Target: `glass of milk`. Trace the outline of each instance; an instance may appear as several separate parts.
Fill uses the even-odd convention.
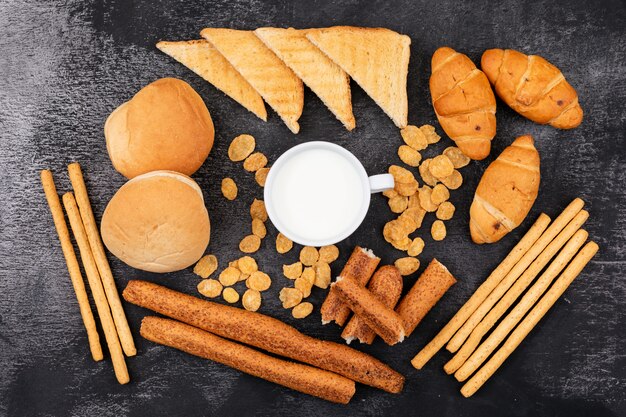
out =
[[[315,141],[295,146],[279,157],[269,171],[264,190],[264,200],[269,217],[277,229],[288,238],[299,244],[318,247],[339,242],[353,233],[363,221],[369,208],[371,193],[381,192],[395,187],[393,177],[389,174],[368,176],[363,166],[355,156],[343,147],[329,142]]]

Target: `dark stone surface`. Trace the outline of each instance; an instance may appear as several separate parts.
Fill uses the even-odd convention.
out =
[[[360,1],[241,2],[62,1],[34,2],[16,0],[0,3],[0,362],[0,415],[22,416],[187,415],[370,415],[477,416],[626,415],[625,315],[626,231],[625,109],[626,89],[626,9],[623,1],[454,2]],[[70,189],[65,167],[70,161],[82,162],[97,219],[123,180],[108,161],[102,130],[107,115],[146,83],[167,75],[185,79],[200,93],[212,113],[217,130],[216,144],[206,164],[194,176],[204,191],[213,226],[210,249],[223,263],[238,256],[237,243],[249,230],[247,208],[252,199],[263,194],[250,175],[226,158],[227,143],[238,133],[252,133],[259,147],[272,161],[294,144],[317,139],[335,141],[357,154],[370,173],[380,173],[397,160],[398,130],[353,82],[353,100],[358,129],[347,133],[308,89],[300,134],[294,137],[273,112],[265,124],[154,47],[156,40],[196,38],[205,25],[252,29],[264,25],[304,27],[329,26],[339,24],[389,27],[412,37],[409,85],[409,121],[414,124],[436,123],[427,88],[431,53],[444,43],[466,53],[477,62],[486,47],[508,47],[542,55],[560,67],[579,93],[586,117],[580,129],[561,131],[525,120],[498,101],[498,132],[491,157],[464,169],[465,185],[451,196],[458,213],[448,225],[449,237],[439,244],[429,239],[430,218],[420,233],[428,243],[421,259],[424,266],[435,255],[460,279],[406,342],[391,348],[379,342],[363,348],[407,376],[405,392],[395,396],[361,385],[349,406],[336,406],[147,341],[138,336],[139,322],[148,312],[131,305],[125,305],[140,353],[128,361],[132,381],[127,387],[116,384],[109,360],[93,363],[61,252],[38,179],[40,169],[52,168],[60,193]],[[410,366],[409,360],[446,322],[498,263],[542,210],[553,217],[576,195],[586,200],[591,216],[585,227],[602,250],[492,380],[470,400],[459,394],[460,385],[441,370],[450,353],[441,352],[419,373]],[[542,181],[539,197],[524,225],[497,244],[479,247],[470,242],[467,226],[469,204],[483,168],[517,135],[533,133],[542,158]],[[275,280],[260,311],[288,322],[309,335],[339,341],[339,328],[319,325],[319,306],[326,292],[316,288],[311,298],[317,308],[311,317],[297,322],[279,304],[276,293],[288,282],[280,275],[280,266],[297,258],[297,249],[282,257],[272,249],[276,231],[272,227],[257,257],[262,268]],[[382,196],[374,196],[368,218],[355,234],[339,245],[343,254],[332,270],[336,274],[355,243],[370,247],[388,264],[401,255],[381,239],[382,224],[392,217]],[[190,270],[164,275],[152,275],[133,270],[112,257],[110,261],[120,290],[129,279],[146,278],[194,295],[198,280]],[[220,196],[219,181],[226,175],[237,178],[241,197],[230,203]],[[452,143],[447,138],[425,152],[430,157]],[[407,288],[416,280],[414,276],[405,278]]]

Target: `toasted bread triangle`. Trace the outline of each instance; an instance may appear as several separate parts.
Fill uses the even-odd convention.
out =
[[[208,40],[249,83],[279,115],[290,130],[294,133],[298,133],[299,129],[298,121],[303,109],[304,95],[302,81],[251,31],[216,28],[206,28],[201,31],[202,37]]]
[[[408,36],[383,28],[365,28],[341,26],[328,28],[307,30],[306,37],[354,79],[359,85],[383,110],[394,122],[401,129],[407,125],[408,104],[406,87],[411,40]]]
[[[254,30],[255,34],[314,92],[345,127],[349,130],[355,129],[355,119],[352,111],[352,107],[349,76],[344,71],[306,38],[306,30],[287,29],[266,27]]]
[[[267,112],[262,98],[241,75],[208,41],[201,39],[175,42],[165,41],[158,42],[156,46],[160,50],[182,64],[207,81],[263,120],[267,121]]]

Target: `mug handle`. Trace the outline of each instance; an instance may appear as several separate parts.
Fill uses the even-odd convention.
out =
[[[380,174],[378,175],[374,175],[369,177],[370,191],[372,193],[377,193],[385,191],[394,188],[395,184],[393,176],[390,174]]]

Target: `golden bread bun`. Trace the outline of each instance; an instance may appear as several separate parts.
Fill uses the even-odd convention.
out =
[[[105,124],[104,130],[109,156],[115,169],[129,179],[148,172],[159,170],[170,170],[190,175],[197,171],[206,159],[213,145],[214,137],[214,126],[209,112],[202,99],[186,82],[172,78],[162,78],[142,88],[130,101],[124,103],[111,113]]]
[[[195,181],[184,175],[171,171],[155,171],[138,176],[129,181],[120,188],[107,205],[101,223],[101,233],[103,241],[109,251],[128,265],[141,270],[161,273],[181,270],[195,263],[203,254],[209,242],[210,234],[210,221],[201,190]]]

